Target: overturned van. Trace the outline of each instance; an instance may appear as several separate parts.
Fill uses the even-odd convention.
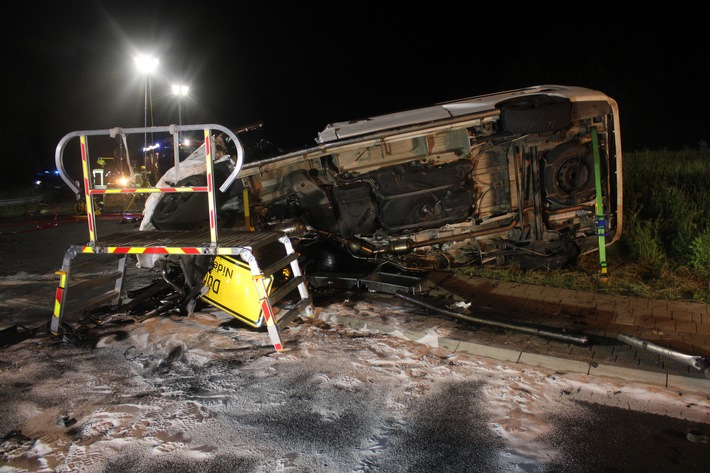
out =
[[[288,234],[305,261],[305,271],[348,271],[360,266],[380,267],[386,265],[405,270],[429,270],[471,265],[515,263],[525,268],[557,268],[573,263],[580,254],[596,251],[619,240],[622,222],[622,161],[618,103],[601,92],[580,87],[542,85],[442,103],[423,108],[329,124],[317,136],[314,146],[245,162],[220,209],[246,217],[231,220],[252,230],[274,230]],[[180,224],[179,206],[161,206],[151,219],[157,229],[166,221]]]

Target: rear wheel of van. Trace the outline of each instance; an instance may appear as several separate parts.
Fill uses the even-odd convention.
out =
[[[547,95],[535,95],[532,96],[514,99],[498,105],[501,111],[500,118],[504,130],[514,134],[520,134],[553,132],[569,126],[572,121],[572,109],[571,102],[565,98]]]
[[[560,145],[548,152],[543,159],[544,165],[544,184],[546,196],[550,202],[563,206],[577,205],[593,199],[596,193],[594,172],[594,159],[592,151],[578,142],[569,142]]]

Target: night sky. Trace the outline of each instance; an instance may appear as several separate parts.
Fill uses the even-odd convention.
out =
[[[61,1],[27,5],[24,15],[7,15],[5,29],[4,96],[1,119],[3,182],[17,183],[17,174],[54,166],[55,145],[66,133],[81,130],[144,126],[144,83],[133,57],[143,52],[159,57],[158,71],[150,77],[152,105],[148,124],[160,126],[178,122],[177,100],[170,90],[174,81],[189,84],[190,93],[181,106],[183,124],[215,123],[235,129],[261,120],[270,139],[285,149],[314,145],[317,134],[329,123],[408,109],[465,97],[540,84],[580,85],[603,91],[619,102],[624,150],[697,148],[710,134],[707,66],[710,53],[706,16],[689,8],[670,13],[648,7],[640,11],[617,13],[614,4],[566,6],[561,14],[535,7],[521,9],[510,2],[478,8],[475,2],[427,2],[415,7],[384,7],[385,2],[330,2],[326,3],[284,2],[214,2],[146,1]]]

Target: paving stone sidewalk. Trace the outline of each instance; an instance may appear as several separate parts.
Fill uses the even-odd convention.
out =
[[[484,324],[467,324],[475,330],[461,328],[439,338],[438,344],[453,350],[554,369],[563,372],[578,372],[593,375],[611,376],[679,389],[687,388],[710,392],[710,374],[700,370],[696,365],[710,362],[710,306],[704,303],[669,301],[603,294],[462,276],[443,272],[430,274],[421,284],[412,299],[431,301],[437,306],[448,306],[456,302],[470,304],[465,312],[477,318],[526,326],[541,327],[562,334],[562,340]],[[425,325],[410,324],[405,330],[400,322],[375,320],[372,314],[360,313],[353,316],[329,318],[334,321],[358,328],[366,327],[395,333],[414,340],[427,338]],[[576,335],[587,336],[587,343],[577,343]],[[639,343],[648,342],[653,349]],[[573,340],[566,340],[564,333]]]

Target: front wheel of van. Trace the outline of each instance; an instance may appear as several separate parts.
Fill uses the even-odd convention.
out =
[[[162,195],[153,212],[151,222],[157,230],[187,230],[194,229],[207,222],[208,198],[207,194],[203,192],[175,192]],[[206,175],[198,174],[189,176],[176,183],[175,187],[186,187],[207,186]]]

